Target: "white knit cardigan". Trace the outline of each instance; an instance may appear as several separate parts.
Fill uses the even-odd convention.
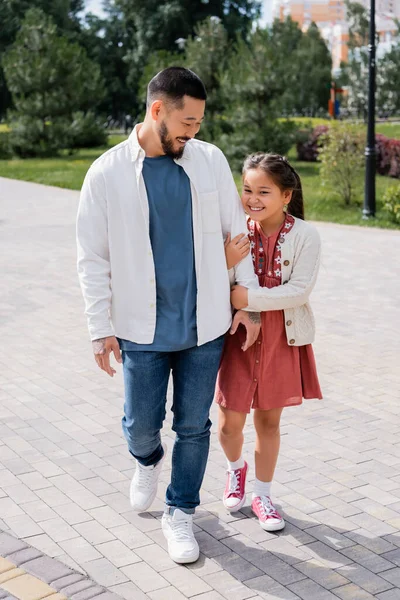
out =
[[[285,239],[281,246],[281,257],[282,285],[272,288],[262,287],[248,290],[248,306],[245,310],[264,311],[284,310],[284,314],[287,339],[289,345],[302,346],[313,342],[315,335],[315,323],[313,313],[308,301],[311,292],[315,284],[320,263],[321,247],[320,237],[315,227],[309,223],[299,219],[295,219],[295,223],[291,230],[286,234]]]

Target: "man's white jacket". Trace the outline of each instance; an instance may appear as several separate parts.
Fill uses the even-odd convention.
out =
[[[77,222],[78,272],[83,295],[91,340],[114,335],[141,344],[151,344],[154,338],[156,322],[156,287],[154,262],[149,232],[149,207],[142,170],[145,154],[138,141],[138,125],[132,132],[129,139],[109,150],[95,161],[86,175],[81,194]],[[186,145],[183,157],[175,162],[185,170],[191,182],[194,248],[197,285],[197,329],[199,346],[225,333],[231,325],[230,286],[224,251],[224,239],[229,232],[232,237],[247,232],[244,211],[228,163],[222,152],[215,145],[192,139]],[[251,257],[247,256],[235,269],[235,282],[249,288],[258,288],[258,281],[253,268]],[[179,245],[180,239],[171,239],[169,243]]]

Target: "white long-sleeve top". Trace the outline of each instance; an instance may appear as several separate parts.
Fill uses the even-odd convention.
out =
[[[282,285],[271,288],[261,287],[257,289],[250,289],[248,293],[248,310],[259,311],[265,311],[284,310],[285,326],[288,345],[301,346],[313,343],[315,336],[315,323],[313,313],[308,300],[315,283],[319,269],[321,253],[321,243],[319,233],[313,225],[300,219],[296,219],[293,228],[287,233],[281,246],[281,257]]]
[[[78,272],[83,295],[90,336],[94,340],[113,335],[141,344],[151,344],[154,338],[156,322],[156,287],[154,261],[149,232],[149,207],[142,171],[145,153],[138,142],[138,125],[127,140],[107,151],[95,161],[88,171],[81,192],[77,221]],[[216,146],[197,140],[190,140],[186,145],[183,157],[175,162],[185,170],[191,182],[193,231],[197,290],[197,323],[198,345],[206,343],[225,333],[231,325],[230,287],[223,242],[228,232],[233,237],[247,231],[244,212],[228,163],[222,152]],[[249,288],[259,288],[250,255],[235,268],[235,282]]]

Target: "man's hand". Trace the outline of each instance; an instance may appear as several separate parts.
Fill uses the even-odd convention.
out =
[[[248,289],[242,286],[236,285],[231,288],[231,303],[235,309],[240,310],[248,306]]]
[[[117,372],[110,366],[110,353],[113,352],[115,358],[118,363],[122,363],[122,359],[119,345],[117,340],[115,336],[112,336],[100,339],[99,339],[92,342],[93,351],[95,356],[95,359],[99,367],[107,373],[112,377]]]
[[[246,329],[246,340],[242,347],[242,350],[245,351],[253,345],[256,341],[259,335],[260,330],[261,326],[261,318],[259,313],[253,312],[246,312],[240,309],[235,315],[233,321],[230,332],[233,335],[236,331],[239,325],[239,324],[243,324]]]

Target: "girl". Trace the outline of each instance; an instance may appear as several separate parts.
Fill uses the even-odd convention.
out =
[[[245,483],[248,466],[242,457],[243,431],[247,415],[253,407],[256,434],[255,455],[255,482],[252,499],[252,508],[262,528],[268,531],[277,531],[284,528],[285,523],[271,501],[271,486],[280,446],[280,418],[284,407],[302,404],[302,398],[322,398],[311,344],[314,338],[314,321],[308,298],[315,283],[320,261],[320,241],[318,233],[312,225],[305,222],[301,181],[297,173],[285,158],[279,155],[259,153],[248,157],[244,163],[242,203],[249,216],[248,224],[254,268],[259,277],[260,289],[251,290],[235,285],[230,296],[235,309],[247,308],[262,312],[262,325],[258,341],[246,353],[241,350],[246,334],[240,329],[226,340],[217,384],[216,401],[220,405],[219,420],[219,439],[228,460],[228,473],[223,502],[228,511],[239,511],[245,503]],[[236,239],[226,244],[227,267],[231,270],[243,257],[243,247]]]

